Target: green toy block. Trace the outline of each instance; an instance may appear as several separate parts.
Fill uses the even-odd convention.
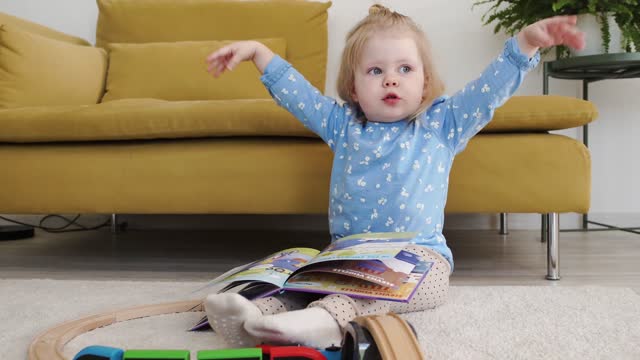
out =
[[[126,350],[123,356],[123,360],[190,360],[190,350]]]
[[[197,360],[224,360],[228,359],[239,360],[262,360],[262,349],[258,348],[241,348],[239,349],[231,349],[209,350],[202,350],[197,352]]]

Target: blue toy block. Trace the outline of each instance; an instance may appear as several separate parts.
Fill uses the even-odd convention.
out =
[[[117,348],[110,347],[104,346],[99,346],[95,345],[86,347],[79,352],[74,356],[73,360],[122,360],[123,358],[124,350]]]
[[[326,357],[326,360],[340,360],[342,359],[342,355],[341,348],[339,347],[330,347],[332,348],[327,348],[323,350],[319,350],[320,353]]]

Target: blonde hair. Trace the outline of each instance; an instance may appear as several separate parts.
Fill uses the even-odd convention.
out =
[[[423,64],[424,82],[423,99],[418,109],[409,116],[409,120],[413,120],[430,106],[434,99],[444,94],[444,84],[435,71],[428,40],[423,30],[409,17],[393,11],[379,4],[375,4],[369,8],[369,14],[363,19],[347,34],[345,47],[343,50],[337,82],[338,96],[356,110],[356,117],[365,124],[367,120],[359,104],[354,100],[353,95],[355,87],[355,73],[364,45],[373,32],[383,29],[402,27],[414,33],[417,47]]]

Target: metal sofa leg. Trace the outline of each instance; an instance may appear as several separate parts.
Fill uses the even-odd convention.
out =
[[[111,223],[110,230],[111,228],[111,233],[114,234],[119,232],[118,222],[117,221],[117,214],[111,214]]]
[[[542,219],[541,224],[541,242],[546,242],[548,237],[548,230],[549,226],[547,214],[542,214],[541,219]]]
[[[500,229],[499,234],[502,235],[506,235],[508,234],[507,213],[500,213]]]
[[[127,221],[123,222],[118,222],[118,215],[114,213],[112,214],[111,215],[111,222],[110,226],[111,232],[112,234],[116,234],[121,233],[125,231],[128,225]]]
[[[547,234],[547,271],[546,280],[560,280],[559,269],[559,213],[548,213],[546,215],[548,227]]]

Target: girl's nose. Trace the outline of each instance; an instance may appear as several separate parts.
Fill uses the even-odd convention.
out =
[[[398,81],[394,79],[385,79],[384,83],[384,87],[397,87],[398,85]]]

